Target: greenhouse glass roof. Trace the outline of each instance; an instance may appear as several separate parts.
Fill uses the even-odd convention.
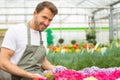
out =
[[[53,2],[58,8],[59,11],[58,16],[57,14],[52,22],[54,24],[50,25],[53,27],[60,26],[68,27],[69,26],[73,27],[73,26],[77,27],[82,26],[80,27],[87,26],[85,27],[90,26],[85,24],[89,22],[89,16],[90,18],[93,14],[93,13],[97,12],[101,10],[104,10],[105,14],[107,12],[110,7],[110,5],[115,4],[115,3],[120,1],[120,0],[47,0]],[[6,26],[3,24],[12,24],[28,21],[32,16],[34,9],[39,2],[43,1],[45,0],[0,0],[0,10],[1,8],[0,15],[0,28]],[[118,6],[115,7],[120,7],[120,5]]]

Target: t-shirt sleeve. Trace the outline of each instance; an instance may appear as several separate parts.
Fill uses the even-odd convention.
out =
[[[12,50],[15,51],[16,47],[16,38],[15,40],[16,36],[15,32],[13,28],[9,28],[7,31],[3,40],[3,42],[1,46],[2,47],[4,47]]]

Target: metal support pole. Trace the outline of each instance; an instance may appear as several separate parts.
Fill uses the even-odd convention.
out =
[[[95,23],[94,14],[91,18],[92,22],[92,26],[95,30],[96,26],[95,28]]]
[[[111,44],[112,40],[114,40],[113,31],[114,31],[113,26],[113,6],[110,6],[110,10],[109,19],[109,39]]]
[[[27,20],[27,15],[25,15],[27,11],[26,12],[27,9],[25,5],[26,1],[25,3],[25,0],[24,1],[24,21],[26,24]]]
[[[62,22],[61,15],[59,15],[60,19],[60,24],[59,22],[60,26],[60,38],[62,38]]]

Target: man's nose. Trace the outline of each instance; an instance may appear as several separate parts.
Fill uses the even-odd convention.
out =
[[[51,21],[47,20],[44,22],[46,26],[49,26],[50,22]]]

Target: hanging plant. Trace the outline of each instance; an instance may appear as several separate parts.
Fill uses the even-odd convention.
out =
[[[64,43],[64,39],[62,38],[61,37],[58,41],[59,44],[63,44]]]
[[[96,33],[95,29],[92,28],[88,30],[86,34],[86,40],[89,42],[87,43],[91,43],[95,45],[96,45]]]
[[[71,44],[73,45],[76,44],[76,40],[71,40]]]

